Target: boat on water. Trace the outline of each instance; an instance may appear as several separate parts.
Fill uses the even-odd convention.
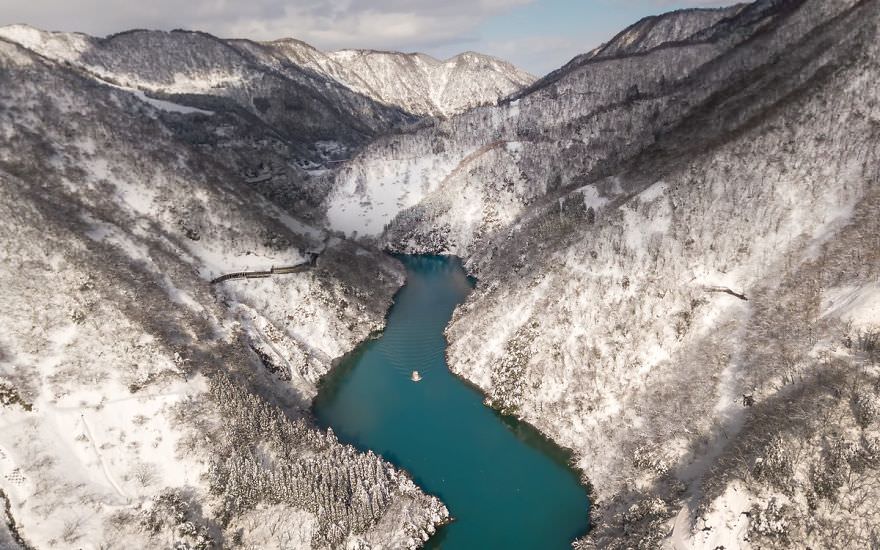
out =
[[[422,378],[420,374],[417,370],[412,371],[411,379],[412,381],[417,382],[421,380]]]

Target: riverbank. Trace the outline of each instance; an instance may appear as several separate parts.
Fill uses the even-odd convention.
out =
[[[572,541],[587,532],[589,499],[577,473],[568,468],[569,455],[523,422],[504,417],[484,404],[484,395],[448,371],[445,360],[446,338],[443,332],[455,308],[472,290],[473,280],[467,277],[458,258],[431,256],[401,256],[407,271],[407,282],[396,295],[381,337],[368,341],[340,362],[321,383],[312,409],[320,425],[332,427],[339,439],[360,449],[374,451],[410,473],[414,481],[426,491],[439,497],[448,507],[455,521],[441,529],[428,543],[427,548],[569,548]],[[411,380],[412,371],[418,370],[422,378],[418,383]]]

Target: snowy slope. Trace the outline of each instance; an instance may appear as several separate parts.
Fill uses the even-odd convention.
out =
[[[580,66],[597,59],[621,57],[647,52],[661,46],[673,46],[679,43],[708,41],[725,27],[724,22],[740,20],[745,13],[762,12],[761,2],[754,4],[739,4],[724,8],[684,9],[642,19],[619,33],[606,43],[589,52],[576,56],[562,67],[541,78],[515,96],[525,95],[560,78]]]
[[[379,138],[333,175],[334,187],[326,202],[331,225],[350,233],[379,236],[386,225],[394,223],[385,240],[406,244],[414,250],[435,247],[467,254],[476,242],[511,224],[532,201],[561,188],[578,184],[577,179],[607,162],[630,156],[652,142],[656,134],[672,127],[687,113],[728,83],[734,71],[763,64],[775,50],[756,51],[754,56],[723,64],[712,64],[735,45],[743,42],[780,16],[778,10],[756,20],[743,12],[740,27],[719,29],[714,40],[681,41],[676,33],[665,35],[672,43],[655,38],[658,45],[650,50],[574,64],[539,82],[527,94],[494,107],[478,108],[445,121],[431,121],[409,132]],[[687,27],[696,33],[704,25],[723,24],[726,10],[717,11],[718,15],[709,19],[695,11],[696,23]],[[788,36],[780,36],[775,48],[784,48]],[[439,233],[443,235],[443,243],[430,242]],[[405,210],[421,202],[413,211]]]
[[[876,533],[846,525],[872,525],[877,502],[876,347],[876,278],[877,150],[878,2],[768,1],[718,10],[683,11],[643,21],[498,106],[482,108],[377,140],[337,172],[326,204],[331,225],[402,251],[459,253],[481,283],[448,328],[450,367],[485,390],[489,404],[523,418],[575,452],[597,500],[594,531],[579,547],[658,547],[675,526],[677,548],[728,546],[868,547]]]
[[[868,547],[875,533],[845,526],[876,524],[878,427],[874,418],[878,375],[873,348],[878,318],[872,300],[878,274],[876,257],[878,98],[873,84],[879,75],[876,27],[880,14],[876,1],[855,6],[808,1],[776,30],[748,46],[768,49],[785,32],[787,47],[744,80],[752,85],[720,93],[639,155],[586,175],[583,187],[560,193],[527,211],[486,245],[476,247],[470,265],[482,283],[448,328],[450,366],[487,391],[490,403],[524,418],[576,452],[598,502],[595,530],[582,547],[659,546],[675,524],[678,538],[666,542],[676,548]],[[827,17],[831,9],[845,14],[839,19]],[[746,295],[746,302],[718,289]],[[632,114],[643,99],[623,110]],[[684,510],[683,526],[674,520]]]
[[[295,63],[325,75],[379,102],[400,107],[406,111],[421,116],[450,116],[481,105],[492,104],[532,83],[536,78],[509,63],[490,56],[473,52],[466,52],[442,61],[422,53],[405,53],[370,50],[343,50],[323,53],[300,41],[286,39],[265,44]]]
[[[336,359],[381,326],[392,295],[404,280],[402,266],[387,256],[329,236],[267,201],[210,152],[182,138],[172,127],[185,113],[170,112],[117,86],[96,84],[92,77],[39,56],[9,41],[0,42],[0,120],[0,285],[4,306],[0,319],[0,483],[18,534],[32,547],[92,548],[249,546],[254,547],[409,547],[420,543],[448,515],[440,501],[421,492],[408,477],[377,456],[361,453],[312,426],[307,410],[318,380]],[[301,273],[211,285],[208,280],[223,272],[298,264],[309,250],[321,251],[314,268]]]
[[[524,419],[570,449],[593,490],[593,530],[576,548],[871,547],[880,535],[880,345],[878,308],[880,211],[879,0],[761,0],[728,8],[682,11],[643,20],[537,82],[499,61],[469,53],[442,62],[425,56],[356,50],[324,53],[294,39],[273,42],[225,41],[200,33],[134,31],[102,39],[16,27],[1,28],[0,55],[0,157],[0,286],[7,309],[0,315],[0,482],[18,530],[33,544],[94,547],[111,540],[124,547],[213,540],[259,547],[404,547],[418,544],[447,516],[444,506],[378,457],[354,451],[312,427],[303,412],[333,361],[378,328],[403,275],[399,265],[367,244],[411,252],[451,252],[463,255],[480,284],[447,327],[449,367],[484,390],[489,404]],[[322,251],[314,269],[288,276],[205,284],[220,272],[298,263],[309,249]]]

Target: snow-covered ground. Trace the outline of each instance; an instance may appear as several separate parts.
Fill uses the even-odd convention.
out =
[[[422,116],[451,116],[481,105],[490,105],[532,83],[536,78],[509,63],[493,57],[473,52],[466,52],[442,61],[424,54],[366,50],[342,50],[325,53],[299,41],[286,39],[272,42],[266,45],[293,62],[313,70],[380,102],[397,106],[408,112]]]
[[[156,108],[164,111],[185,114],[191,114],[196,113],[210,116],[213,112],[168,101],[154,98],[147,96],[143,91],[136,89],[123,87],[118,87],[133,94],[140,100],[151,105]]]
[[[459,253],[481,284],[457,313],[447,331],[450,367],[483,389],[492,405],[523,418],[572,450],[595,492],[597,529],[580,546],[660,545],[685,503],[694,509],[676,524],[682,540],[690,540],[694,523],[710,521],[698,544],[749,539],[771,547],[803,540],[820,547],[841,546],[840,527],[866,517],[851,487],[826,488],[808,472],[835,468],[833,432],[812,415],[803,423],[785,419],[782,403],[801,408],[832,378],[868,387],[876,374],[855,375],[874,345],[876,314],[871,211],[876,213],[877,97],[876,5],[813,0],[788,13],[768,1],[717,12],[683,12],[635,25],[613,41],[534,85],[514,101],[480,109],[376,141],[335,175],[334,188],[327,201],[332,226],[347,232],[370,235],[396,251]],[[850,401],[872,404],[875,398],[833,382],[843,397],[822,404],[824,414],[842,415],[851,456],[874,457],[873,424],[862,427],[847,408]],[[758,473],[761,455],[777,447],[802,458],[790,481],[798,492],[779,496],[774,475]],[[420,195],[413,206],[394,212],[374,206],[388,189],[394,197]],[[870,528],[852,533],[857,545],[872,540]],[[810,509],[819,498],[820,527],[810,524]],[[859,480],[871,485],[875,470],[861,469]],[[799,445],[788,433],[816,433]],[[866,502],[880,502],[880,494],[865,489]],[[846,512],[834,513],[834,502],[847,502]],[[797,534],[785,542],[780,524]],[[442,157],[426,170],[423,161]]]
[[[880,284],[875,283],[858,286],[852,285],[827,289],[823,294],[822,311],[822,317],[831,317],[843,320],[853,329],[868,332],[876,332],[880,331],[878,323],[880,319]]]
[[[403,275],[399,265],[366,242],[406,252],[458,252],[481,282],[447,328],[450,368],[485,390],[489,404],[526,420],[569,449],[593,490],[594,531],[575,547],[869,547],[880,538],[880,410],[878,358],[880,121],[877,2],[808,0],[798,5],[767,1],[717,10],[689,10],[643,21],[500,104],[493,105],[513,79],[508,68],[469,53],[447,62],[380,52],[319,52],[299,42],[222,41],[199,33],[133,31],[99,42],[87,36],[11,27],[0,29],[0,104],[16,106],[0,111],[0,291],[5,305],[0,343],[0,483],[22,535],[40,546],[138,546],[214,540],[256,546],[404,547],[418,545],[449,513],[381,458],[358,452],[311,426],[304,411],[331,363],[378,328]],[[288,276],[207,284],[218,273],[299,263],[309,249],[322,251],[314,269]],[[485,106],[417,124],[397,107],[451,112],[471,96]],[[179,112],[175,98],[151,99],[141,93],[192,94],[205,113]],[[389,74],[419,75],[438,66],[437,79],[421,90]],[[484,83],[455,76],[454,69],[489,63]],[[306,102],[294,119],[282,108],[294,97]],[[230,113],[229,101],[250,113],[254,126]],[[52,60],[72,61],[69,69],[13,45],[10,38]],[[316,89],[334,108],[306,101]],[[155,57],[157,50],[193,55]],[[285,137],[273,141],[260,124]],[[459,85],[470,80],[487,94]]]
[[[440,501],[421,492],[409,478],[376,455],[360,453],[310,424],[307,411],[318,379],[341,356],[382,326],[391,297],[403,281],[403,268],[390,257],[335,237],[268,202],[227,166],[176,134],[163,115],[135,94],[98,83],[0,39],[0,104],[17,106],[0,111],[0,295],[0,484],[19,534],[31,547],[122,548],[186,545],[193,548],[237,545],[237,539],[257,547],[413,547],[449,516]],[[316,265],[306,272],[210,285],[209,280],[220,273],[300,264],[308,251],[321,251]]]

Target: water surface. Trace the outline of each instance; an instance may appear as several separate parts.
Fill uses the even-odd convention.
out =
[[[366,343],[341,363],[322,384],[313,409],[320,423],[332,427],[339,438],[364,450],[370,449],[408,471],[421,487],[443,500],[455,520],[430,540],[426,548],[450,550],[491,549],[565,549],[587,530],[588,497],[575,474],[566,466],[568,455],[529,426],[500,415],[484,405],[480,393],[449,372],[446,365],[444,329],[456,305],[462,302],[473,286],[457,259],[437,256],[401,256],[407,268],[407,283],[399,292],[390,311],[386,329],[380,338]],[[412,370],[418,370],[424,379],[417,383],[410,380]]]

